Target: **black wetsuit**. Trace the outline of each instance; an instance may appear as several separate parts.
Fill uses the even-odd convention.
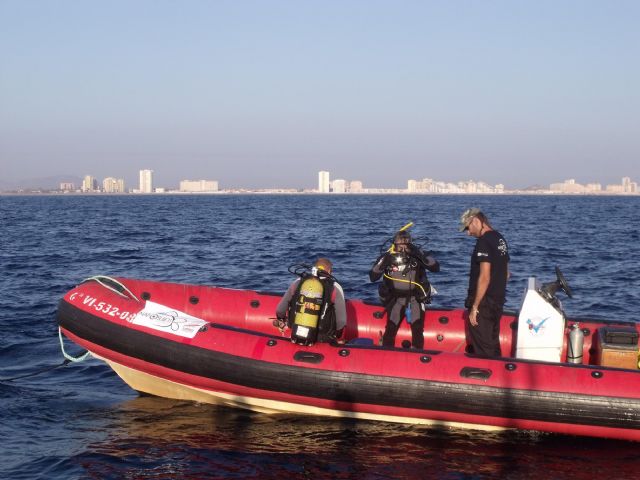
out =
[[[392,253],[387,252],[377,259],[369,274],[371,281],[376,281],[385,276],[379,288],[380,298],[385,308],[387,315],[387,321],[383,338],[383,346],[394,346],[396,335],[402,319],[407,319],[407,306],[411,315],[412,344],[414,348],[422,349],[424,345],[424,317],[426,304],[430,303],[431,295],[431,287],[425,271],[438,272],[440,268],[439,264],[430,253],[427,253],[410,244],[408,254]]]

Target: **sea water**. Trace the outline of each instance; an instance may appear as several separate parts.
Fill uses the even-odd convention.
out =
[[[475,240],[457,231],[459,214],[468,207],[480,206],[509,243],[511,259],[507,309],[517,310],[529,276],[536,276],[543,282],[555,280],[554,267],[559,266],[574,292],[573,300],[560,295],[567,316],[637,321],[640,302],[640,197],[604,196],[522,196],[212,195],[202,196],[158,195],[120,196],[0,196],[0,306],[0,379],[43,373],[0,384],[0,479],[129,478],[133,479],[200,478],[242,479],[251,478],[475,479],[636,478],[640,468],[640,444],[517,431],[498,433],[458,430],[437,430],[424,426],[287,415],[272,416],[207,405],[137,395],[103,363],[94,359],[45,371],[62,363],[55,318],[58,300],[82,279],[99,274],[280,292],[294,279],[286,270],[291,263],[310,263],[318,256],[329,256],[347,297],[377,301],[377,290],[366,275],[386,239],[409,221],[416,222],[411,231],[441,264],[441,272],[430,276],[438,292],[432,303],[438,307],[461,307],[466,294],[469,258]]]

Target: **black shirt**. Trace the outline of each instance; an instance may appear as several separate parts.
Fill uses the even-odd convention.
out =
[[[467,307],[470,307],[475,298],[481,262],[490,262],[491,266],[490,277],[490,282],[486,291],[485,298],[492,300],[498,304],[503,305],[505,301],[507,280],[508,276],[508,263],[510,259],[509,255],[507,242],[501,234],[494,230],[490,230],[477,239],[476,244],[471,259],[468,295],[465,303]]]

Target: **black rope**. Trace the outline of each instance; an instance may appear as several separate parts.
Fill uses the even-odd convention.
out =
[[[72,361],[65,359],[62,363],[57,365],[45,367],[45,368],[35,372],[24,375],[16,376],[18,377],[6,378],[0,379],[0,382],[11,382],[15,380],[22,379],[38,375],[55,369],[66,365]]]

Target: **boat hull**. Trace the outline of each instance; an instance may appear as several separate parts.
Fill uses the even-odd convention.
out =
[[[474,357],[457,350],[415,350],[367,345],[316,344],[308,348],[293,344],[272,326],[267,316],[258,321],[251,305],[240,308],[255,292],[214,289],[219,308],[217,315],[201,316],[208,321],[190,338],[132,322],[130,316],[109,315],[115,307],[120,312],[140,312],[145,302],[122,297],[90,282],[81,285],[67,294],[60,304],[58,318],[62,333],[106,362],[135,390],[159,396],[240,407],[267,413],[288,412],[483,429],[519,428],[578,435],[640,440],[640,372],[587,365],[572,365],[504,358],[488,359]],[[352,333],[360,330],[353,324],[381,307],[352,303],[349,321]],[[147,284],[147,290],[154,290],[153,296],[176,309],[188,307],[188,299],[172,305],[172,295],[159,296],[158,291],[172,289],[165,284]],[[446,331],[453,346],[463,334]],[[131,291],[143,295],[134,282],[130,282]],[[98,311],[93,300],[99,298],[104,305]],[[189,292],[190,286],[180,286],[183,295]],[[232,307],[224,307],[221,302],[225,297]],[[450,319],[464,314],[448,312]],[[203,315],[192,308],[189,313]],[[253,322],[254,328],[244,328]]]

